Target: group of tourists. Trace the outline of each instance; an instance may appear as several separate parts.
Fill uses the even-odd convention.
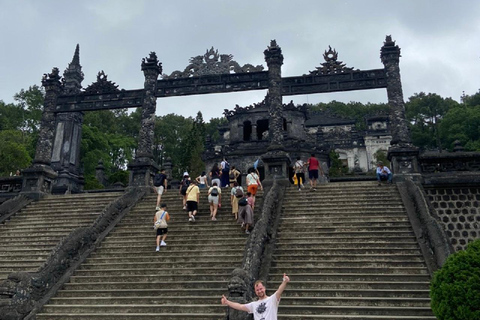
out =
[[[320,176],[326,176],[321,166],[319,160],[314,156],[316,155],[312,153],[309,159],[305,162],[298,156],[293,166],[294,174],[293,178],[294,184],[298,186],[298,190],[300,191],[304,188],[305,178],[305,172],[308,171],[308,175],[310,184],[310,189],[314,191],[316,190],[317,182]]]

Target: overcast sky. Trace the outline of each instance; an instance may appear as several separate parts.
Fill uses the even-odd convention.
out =
[[[163,66],[163,72],[169,74],[176,70],[183,70],[188,65],[190,57],[202,55],[212,46],[222,54],[232,54],[239,64],[265,65],[263,52],[272,39],[276,39],[284,54],[283,76],[295,76],[308,73],[323,62],[323,52],[331,45],[339,54],[338,58],[349,67],[361,70],[383,68],[378,54],[386,35],[391,35],[401,49],[400,67],[405,100],[417,92],[432,92],[458,101],[463,92],[474,95],[480,87],[480,0],[394,0],[367,1],[363,0],[338,1],[266,0],[182,0],[168,1],[114,0],[100,1],[0,0],[0,100],[11,103],[14,94],[35,84],[40,85],[42,76],[56,66],[63,72],[72,58],[76,44],[80,44],[80,60],[85,76],[82,85],[86,87],[96,80],[97,73],[102,70],[122,89],[138,89],[143,87],[144,78],[140,68],[142,59],[154,50]],[[212,117],[221,117],[224,109],[232,109],[237,104],[244,106],[263,100],[266,91],[246,92],[184,97],[162,98],[157,100],[157,115],[173,113],[194,117],[200,109],[206,121]],[[386,90],[382,89],[341,93],[285,97],[283,102],[308,103],[336,101],[387,102]]]

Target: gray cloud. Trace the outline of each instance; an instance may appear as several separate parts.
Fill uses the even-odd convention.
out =
[[[16,1],[0,0],[0,38],[3,44],[0,56],[0,99],[12,103],[15,92],[34,84],[40,84],[41,76],[55,66],[63,70],[71,60],[76,43],[80,43],[81,61],[85,75],[84,86],[91,84],[100,70],[104,70],[110,79],[126,90],[143,87],[143,76],[140,70],[141,59],[154,50],[162,61],[165,74],[185,68],[190,57],[202,54],[213,45],[221,53],[231,53],[239,63],[265,64],[263,54],[271,39],[275,39],[282,48],[285,59],[282,71],[284,76],[300,75],[312,70],[322,62],[324,50],[330,45],[339,52],[339,59],[351,67],[362,69],[382,68],[378,52],[387,34],[391,34],[402,50],[401,69],[405,100],[416,92],[432,92],[458,100],[462,93],[473,94],[479,90],[478,77],[480,70],[480,45],[478,41],[480,5],[477,1],[390,1],[306,1],[269,0],[265,1],[223,1],[219,0],[189,1],[117,1],[38,1],[30,0]],[[263,99],[265,92],[238,93],[162,99],[158,100],[157,114],[177,113],[193,117],[200,109],[206,119],[221,116],[223,109],[257,102]],[[328,101],[333,99],[341,101],[386,102],[385,90],[370,91],[287,97],[286,101],[293,99],[295,103]]]

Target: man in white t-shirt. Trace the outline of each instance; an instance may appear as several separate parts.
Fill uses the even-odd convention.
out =
[[[278,308],[281,296],[286,287],[286,286],[290,279],[285,273],[283,276],[283,280],[281,284],[275,293],[271,296],[266,296],[266,288],[261,280],[256,281],[254,285],[255,293],[259,300],[246,304],[242,304],[230,301],[223,295],[221,301],[223,305],[226,305],[237,310],[248,312],[250,314],[254,313],[254,320],[277,320],[277,316]]]

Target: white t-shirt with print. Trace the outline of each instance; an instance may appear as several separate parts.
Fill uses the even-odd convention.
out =
[[[257,184],[258,177],[256,173],[252,173],[248,174],[246,178],[247,182],[247,185],[257,185],[258,183]]]
[[[247,309],[249,310],[247,313],[254,314],[254,320],[277,320],[277,313],[279,304],[279,300],[277,300],[275,293],[273,295],[265,299],[256,301],[246,304]]]

